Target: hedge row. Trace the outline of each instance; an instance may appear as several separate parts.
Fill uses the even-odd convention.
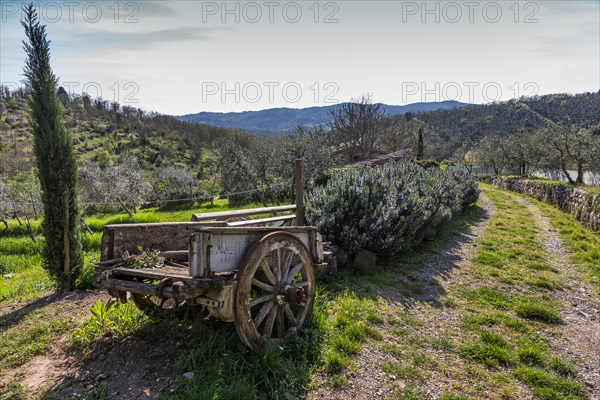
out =
[[[529,196],[557,207],[561,210],[572,215],[584,225],[593,230],[600,231],[600,195],[596,194],[592,194],[582,189],[554,183],[520,178],[511,178],[502,176],[486,175],[478,175],[477,179],[482,182]]]
[[[346,169],[334,171],[325,185],[315,188],[307,194],[305,203],[307,221],[318,228],[325,238],[352,254],[362,249],[368,250],[379,255],[389,256],[397,254],[420,243],[423,239],[434,235],[441,226],[478,199],[479,192],[476,183],[470,176],[462,172],[436,169],[425,169],[413,164],[389,163],[376,168],[366,167],[350,167]]]

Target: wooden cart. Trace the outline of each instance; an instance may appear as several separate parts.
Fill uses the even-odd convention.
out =
[[[295,205],[229,212],[195,215],[192,223],[160,223],[117,225],[106,226],[103,234],[101,260],[95,267],[94,283],[122,301],[130,299],[141,309],[147,312],[165,311],[183,314],[198,310],[205,310],[212,316],[224,321],[233,322],[243,343],[256,351],[269,341],[279,345],[285,344],[305,323],[312,311],[315,295],[315,268],[324,268],[336,260],[332,254],[324,253],[321,237],[313,226],[282,226],[295,221],[295,215],[282,215],[258,219],[245,220],[249,215],[295,211]],[[123,255],[139,253],[143,249],[152,249],[164,262],[164,266],[146,265],[131,268],[124,265]],[[280,226],[264,226],[273,223]]]

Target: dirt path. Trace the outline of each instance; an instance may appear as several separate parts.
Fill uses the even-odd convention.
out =
[[[415,329],[423,336],[452,338],[460,334],[462,319],[457,309],[440,305],[440,297],[447,293],[449,286],[458,281],[464,283],[471,280],[475,284],[475,279],[465,270],[469,259],[474,255],[478,238],[486,228],[489,218],[495,211],[493,203],[486,197],[482,195],[481,200],[483,211],[483,217],[469,228],[467,233],[449,242],[443,250],[429,258],[425,267],[411,273],[411,280],[424,283],[423,295],[407,297],[397,292],[386,292],[382,294],[396,312],[404,313],[422,322]],[[381,349],[382,344],[369,342],[363,348],[356,360],[355,368],[349,373],[347,382],[339,387],[334,387],[323,377],[318,377],[317,384],[321,387],[310,394],[309,399],[370,400],[387,398],[400,388],[405,386],[399,377],[383,372],[381,368],[382,362],[395,362],[395,357],[387,351]],[[451,386],[454,378],[440,370],[427,381],[429,398],[438,398],[446,387]],[[428,351],[426,355],[445,364],[462,364],[458,356],[441,348]],[[394,346],[394,325],[386,324],[381,327],[385,332],[383,346]],[[407,279],[402,270],[397,278],[401,283]]]
[[[515,196],[518,202],[526,206],[533,217],[543,240],[544,249],[549,255],[548,262],[562,272],[564,289],[552,292],[552,299],[562,301],[565,307],[560,313],[566,323],[560,329],[562,336],[553,338],[554,345],[559,353],[577,360],[578,366],[578,380],[585,384],[585,390],[589,392],[592,399],[596,400],[600,399],[600,300],[595,295],[591,286],[579,278],[580,273],[571,265],[569,253],[557,233],[552,229],[550,220],[542,214],[538,207],[521,197]]]
[[[309,399],[369,399],[402,398],[435,399],[451,388],[476,387],[489,377],[484,369],[472,369],[457,352],[435,342],[465,342],[464,310],[451,305],[453,294],[463,290],[476,290],[487,286],[486,280],[476,274],[470,261],[476,252],[479,238],[488,226],[489,219],[496,211],[492,202],[482,194],[481,201],[485,216],[470,228],[468,233],[450,242],[444,250],[430,257],[425,266],[415,271],[401,271],[397,282],[405,282],[407,274],[414,280],[424,283],[422,294],[406,297],[399,293],[379,293],[398,315],[404,315],[412,321],[403,337],[394,336],[395,325],[387,323],[381,326],[384,342],[368,341],[357,357],[355,367],[346,375],[347,381],[335,386],[325,377],[320,376],[316,383],[319,388],[310,394]],[[550,339],[553,352],[567,360],[573,360],[577,371],[576,380],[581,382],[587,399],[600,400],[600,301],[589,284],[580,278],[581,274],[569,263],[571,255],[556,232],[552,230],[550,222],[535,205],[516,195],[514,199],[527,208],[536,229],[548,262],[560,272],[562,289],[548,292],[548,296],[562,304],[561,315],[565,323],[548,329],[543,335]],[[524,400],[533,398],[531,388],[512,378],[513,391],[508,398]],[[433,360],[431,367],[421,367],[427,374],[411,376],[411,365],[415,365],[415,354],[424,359]],[[402,377],[384,372],[383,363],[395,363],[401,366]],[[480,399],[492,394],[482,387]],[[494,398],[505,398],[501,393],[494,393]],[[425,346],[416,339],[428,341]]]
[[[96,291],[78,291],[66,294],[57,293],[26,303],[12,303],[0,307],[0,332],[17,329],[22,322],[33,315],[41,315],[42,320],[59,319],[65,323],[74,326],[88,316],[91,306],[99,299],[103,301],[107,299],[107,296]],[[15,368],[11,368],[9,372],[0,378],[0,388],[8,384],[13,379],[19,380],[25,392],[25,399],[33,399],[41,391],[54,386],[59,382],[77,373],[80,362],[74,355],[65,350],[69,345],[69,338],[67,334],[56,337],[43,354],[34,356],[23,364]]]

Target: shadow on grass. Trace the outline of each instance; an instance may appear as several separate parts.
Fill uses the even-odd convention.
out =
[[[0,316],[0,333],[18,324],[30,314],[35,311],[57,302],[61,301],[68,297],[73,295],[73,293],[57,293],[42,297],[25,304],[19,304],[16,309],[4,315]],[[1,307],[9,307],[9,305],[4,305]]]
[[[295,398],[306,389],[312,367],[318,360],[322,338],[318,322],[312,320],[296,339],[283,350],[275,347],[268,347],[259,353],[252,352],[240,342],[233,324],[210,319],[180,319],[155,315],[143,318],[137,330],[123,339],[102,335],[96,339],[85,353],[73,346],[70,351],[72,356],[80,360],[77,368],[43,393],[39,399],[49,400],[70,398],[91,399],[123,399],[146,398],[184,399],[242,399]]]
[[[389,259],[372,268],[362,267],[357,265],[341,266],[338,276],[327,279],[325,283],[327,290],[334,293],[346,290],[350,290],[360,297],[375,298],[380,296],[391,302],[411,305],[418,301],[426,301],[437,307],[441,307],[440,298],[445,295],[445,291],[438,281],[448,278],[450,273],[464,258],[472,256],[474,252],[474,238],[471,232],[471,227],[487,218],[487,212],[478,205],[473,205],[462,214],[456,217],[439,232],[433,240],[426,241],[416,249],[393,259]]]

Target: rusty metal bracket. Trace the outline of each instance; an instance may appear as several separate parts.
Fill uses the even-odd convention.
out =
[[[162,279],[159,284],[155,291],[155,295],[159,298],[161,299],[165,299],[166,298],[163,293],[163,290],[169,285],[173,283],[173,278],[168,277],[163,279]]]

